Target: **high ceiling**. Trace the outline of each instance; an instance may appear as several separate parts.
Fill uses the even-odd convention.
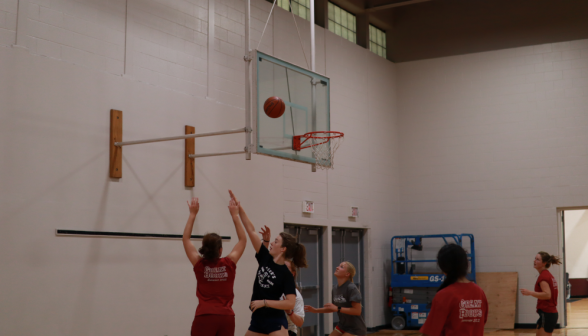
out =
[[[329,0],[355,14],[365,13],[371,23],[385,30],[388,36],[388,59],[397,62],[402,62],[480,52],[486,51],[588,38],[588,0]]]

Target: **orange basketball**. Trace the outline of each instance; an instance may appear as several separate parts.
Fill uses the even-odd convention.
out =
[[[267,99],[264,104],[264,110],[267,116],[271,118],[278,118],[282,116],[285,110],[285,104],[281,98],[274,96]]]

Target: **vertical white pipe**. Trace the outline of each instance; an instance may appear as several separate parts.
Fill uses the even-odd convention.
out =
[[[245,54],[244,58],[245,62],[245,88],[246,86],[245,95],[245,111],[246,133],[245,132],[246,140],[246,160],[251,160],[251,134],[251,90],[250,69],[251,61],[250,38],[250,14],[251,16],[250,7],[250,0],[246,0],[245,23]]]
[[[14,46],[18,47],[22,47],[26,48],[26,40],[25,42],[27,24],[26,23],[28,19],[28,8],[29,2],[24,0],[19,0],[17,6],[17,24],[16,31],[15,42]]]
[[[310,0],[310,23],[311,45],[311,71],[315,72],[316,70],[315,55],[316,51],[315,46],[316,45],[315,40],[315,11],[314,0]]]
[[[310,24],[311,46],[311,71],[316,72],[316,65],[315,60],[316,56],[315,29],[315,11],[314,0],[310,0]],[[317,131],[316,126],[316,84],[313,78],[312,82],[311,99],[312,108],[311,106],[312,126],[312,131]],[[312,172],[316,172],[316,165],[312,164],[311,168]]]
[[[207,64],[207,98],[210,99],[212,98],[212,62],[214,51],[215,25],[215,0],[208,0],[208,27]]]

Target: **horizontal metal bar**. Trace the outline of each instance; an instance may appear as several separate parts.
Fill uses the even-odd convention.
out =
[[[238,154],[242,154],[248,152],[244,150],[241,151],[223,152],[211,153],[195,154],[191,154],[190,153],[189,158],[193,159],[194,158],[204,157],[217,156],[229,155]]]
[[[222,131],[205,133],[191,134],[169,137],[150,139],[133,141],[119,142],[115,142],[114,145],[120,147],[130,145],[158,142],[185,139],[203,137],[221,135],[229,134],[242,133],[247,132],[247,128],[240,128],[238,129],[228,130]]]
[[[182,239],[183,236],[178,234],[167,234],[145,233],[116,232],[98,231],[70,230],[56,229],[56,235],[61,236],[79,236],[102,237],[125,238],[139,238],[162,239]],[[191,239],[201,239],[205,236],[201,235],[191,235]],[[226,240],[230,240],[232,238],[229,236],[221,236],[222,239]]]

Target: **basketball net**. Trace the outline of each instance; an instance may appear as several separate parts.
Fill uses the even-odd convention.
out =
[[[300,137],[307,138],[300,145],[301,149],[310,147],[316,162],[316,167],[322,170],[334,169],[334,160],[335,154],[339,147],[342,143],[344,138],[344,134],[340,132],[310,132]],[[302,146],[307,140],[311,140],[309,146],[302,147]]]

